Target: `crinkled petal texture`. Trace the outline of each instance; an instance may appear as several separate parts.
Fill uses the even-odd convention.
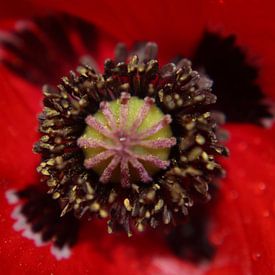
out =
[[[31,152],[33,143],[37,140],[37,115],[41,108],[41,95],[35,87],[11,75],[4,68],[0,67],[0,108],[1,112],[0,121],[1,130],[0,141],[1,150],[0,163],[1,186],[0,239],[0,261],[3,274],[130,274],[271,274],[275,272],[275,239],[274,235],[275,221],[274,185],[275,151],[274,141],[275,129],[266,130],[258,127],[246,125],[229,125],[230,139],[228,146],[231,151],[231,157],[224,162],[229,176],[221,183],[221,195],[209,222],[211,239],[217,245],[217,253],[212,262],[197,265],[193,265],[177,258],[169,251],[160,235],[147,234],[128,239],[121,235],[108,236],[103,223],[91,222],[83,225],[80,240],[73,250],[72,258],[58,262],[50,255],[48,247],[35,247],[32,241],[26,240],[12,228],[11,209],[3,198],[5,190],[39,182],[34,169],[39,159]],[[273,49],[275,31],[273,21],[274,4],[270,1],[263,3],[257,0],[249,3],[223,0],[215,1],[183,1],[161,4],[157,1],[121,2],[106,1],[97,2],[68,0],[70,1],[48,1],[38,5],[74,13],[95,23],[114,36],[127,42],[143,39],[157,40],[164,54],[163,59],[175,53],[188,53],[198,40],[205,25],[217,26],[227,33],[233,32],[237,34],[240,44],[248,48],[252,56],[259,56],[262,69],[261,84],[274,99],[275,82],[273,78],[274,73],[275,55]],[[102,51],[110,52],[109,45],[102,42]],[[12,14],[12,9],[5,5],[6,14]],[[108,56],[102,53],[99,59]],[[28,6],[22,4],[26,11]],[[18,11],[12,15],[18,16]],[[121,16],[122,6],[124,11]]]

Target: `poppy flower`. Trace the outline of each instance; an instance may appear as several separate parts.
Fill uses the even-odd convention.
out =
[[[210,1],[161,5],[155,2],[134,4],[127,2],[119,4],[107,1],[103,3],[76,2],[72,1],[49,1],[37,4],[31,1],[20,2],[18,8],[7,5],[2,8],[1,63],[1,125],[4,130],[1,135],[2,152],[1,157],[2,198],[1,205],[1,261],[4,265],[2,271],[8,274],[36,272],[40,274],[84,273],[161,274],[254,274],[274,272],[273,231],[274,224],[273,181],[274,127],[267,129],[271,117],[270,104],[263,102],[265,95],[271,102],[274,97],[272,76],[274,60],[272,48],[274,29],[272,22],[272,3],[263,5],[255,1],[251,5],[222,1]],[[41,84],[57,85],[61,77],[66,75],[81,62],[85,64],[79,71],[85,76],[99,79],[100,75],[89,68],[99,65],[97,71],[102,72],[105,58],[114,56],[112,52],[117,42],[122,41],[130,47],[135,41],[156,41],[159,46],[159,58],[161,65],[173,58],[176,65],[182,56],[191,59],[195,68],[203,77],[196,87],[203,87],[203,98],[208,100],[208,104],[214,103],[213,97],[207,93],[213,80],[213,91],[220,100],[216,105],[210,106],[216,115],[215,119],[221,120],[221,112],[225,113],[228,123],[223,126],[230,136],[226,144],[232,155],[226,160],[218,160],[227,171],[227,177],[217,184],[210,181],[208,193],[200,185],[203,195],[212,194],[212,200],[208,203],[191,207],[188,220],[167,233],[165,229],[146,230],[129,238],[121,232],[108,235],[104,222],[95,219],[91,221],[79,220],[69,211],[71,207],[82,213],[85,207],[76,207],[83,202],[83,197],[73,197],[74,204],[68,204],[69,197],[61,197],[65,192],[63,188],[56,189],[53,180],[66,181],[66,173],[83,174],[83,160],[70,163],[67,171],[63,161],[52,164],[61,171],[56,178],[50,180],[47,169],[51,164],[45,150],[54,145],[37,133],[37,114],[41,112]],[[146,107],[150,116],[149,105],[155,104],[150,96],[142,95],[142,100],[128,94],[127,90],[113,101],[106,94],[102,95],[104,99],[90,107],[95,109],[91,113],[100,117],[104,112],[108,116],[108,103],[114,110],[124,102],[138,105],[137,112]],[[86,116],[86,124],[75,119],[69,121],[80,127],[79,133],[86,129],[86,136],[70,134],[70,138],[76,142],[76,137],[81,148],[92,144],[94,129],[99,129],[92,116]],[[45,88],[45,107],[72,104],[74,112],[85,107],[84,101],[60,100],[54,88]],[[167,121],[161,128],[168,127],[160,138],[165,141],[161,149],[174,151],[175,141],[169,133],[169,126],[175,133],[174,125]],[[133,50],[140,56],[150,55],[147,67],[155,54],[155,47],[153,43],[146,48],[142,42]],[[54,114],[45,109],[39,118],[40,130],[45,131],[53,121],[48,117]],[[80,89],[81,79],[71,74],[70,78],[63,78],[62,85],[70,86],[72,91]],[[136,176],[145,180],[158,175],[152,168],[144,166],[137,171]],[[122,219],[116,217],[110,225],[112,230],[122,226],[130,234],[129,223],[122,214]],[[115,177],[114,169],[104,174],[106,167],[100,167],[91,171],[96,176],[103,174],[102,181],[108,183],[110,177]],[[63,198],[64,216],[60,218],[60,204],[48,194],[45,184],[39,183],[41,179],[49,184],[56,199]],[[109,61],[105,65],[105,74],[114,78],[119,69],[117,64]],[[158,73],[164,78],[173,78],[175,72],[172,64]],[[168,99],[166,107],[159,107],[160,120],[166,118],[167,108],[174,105]],[[89,169],[94,167],[89,161],[97,155],[84,149]],[[116,55],[118,59],[124,60],[126,50],[120,45]],[[33,144],[40,139],[34,150],[42,154],[42,161],[31,152]],[[92,200],[94,192],[86,186],[85,199]],[[158,162],[160,170],[165,171],[168,158]],[[106,212],[93,203],[93,208],[104,218]],[[58,259],[65,258],[68,260],[58,261],[49,252],[48,242],[55,244],[50,248]],[[7,198],[17,206],[8,206],[3,195],[8,189]],[[132,201],[123,200],[124,209],[132,208]],[[105,197],[106,185],[95,194]],[[259,56],[258,69],[254,65],[253,56]],[[34,243],[24,238],[13,229],[20,231],[25,237],[33,239]],[[127,186],[131,178],[125,176],[123,184]],[[145,194],[146,199],[152,198],[153,191]],[[171,212],[166,212],[164,221],[171,217]],[[107,83],[109,90],[113,90],[115,84]],[[38,164],[42,177],[35,172]],[[158,220],[157,216],[151,224],[152,228]],[[186,59],[183,67],[190,69]],[[215,133],[220,137],[223,133],[219,130]],[[198,194],[188,193],[193,199]],[[15,21],[20,17],[28,21]],[[145,130],[150,130],[152,126],[146,125]],[[73,99],[74,92],[66,98]],[[159,206],[159,196],[154,206]],[[10,213],[16,220],[14,226]],[[57,145],[59,135],[54,136]],[[125,165],[120,174],[128,169]],[[142,117],[142,112],[138,112],[137,117]],[[63,127],[59,117],[57,123]],[[127,12],[121,12],[122,6]],[[169,112],[173,115],[173,108]]]

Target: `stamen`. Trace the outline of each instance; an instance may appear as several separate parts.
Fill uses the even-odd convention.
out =
[[[142,50],[143,58],[139,55],[141,48],[129,55],[123,50],[119,57],[119,63],[111,59],[105,60],[103,74],[86,65],[80,66],[77,73],[71,72],[68,77],[63,77],[58,88],[47,86],[43,89],[45,107],[39,118],[41,137],[34,147],[35,152],[41,154],[42,160],[37,169],[42,175],[41,181],[48,185],[50,194],[63,209],[59,212],[63,219],[69,213],[80,218],[86,213],[95,217],[109,217],[108,226],[109,233],[122,227],[130,237],[133,225],[141,232],[149,225],[154,228],[162,224],[176,223],[184,219],[192,205],[201,200],[209,200],[210,196],[209,188],[213,183],[215,178],[220,178],[225,173],[215,159],[219,155],[227,155],[227,150],[218,141],[216,126],[217,119],[208,113],[216,99],[211,90],[211,82],[202,81],[197,72],[192,70],[190,61],[186,60],[177,65],[169,63],[160,68],[158,61],[152,59],[156,52],[156,45],[147,43],[146,52]],[[21,209],[29,219],[36,220],[37,208],[27,207]],[[43,228],[43,241],[57,237]],[[61,238],[56,242],[60,247],[65,244]],[[35,222],[35,230],[40,230],[41,224]],[[15,199],[10,195],[11,202]]]

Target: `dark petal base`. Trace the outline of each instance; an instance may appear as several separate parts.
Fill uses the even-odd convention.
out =
[[[190,219],[184,224],[176,226],[170,233],[167,237],[167,241],[169,246],[174,253],[181,258],[194,262],[198,262],[206,260],[211,260],[215,253],[215,248],[209,241],[207,237],[207,220],[208,216],[206,213],[202,213],[200,208],[198,212],[194,208],[190,213]]]
[[[91,65],[96,64],[91,56],[94,56],[97,48],[97,33],[94,26],[76,17],[68,15],[63,14],[56,14],[43,17],[34,18],[29,21],[20,21],[15,23],[15,27],[9,32],[3,32],[0,37],[1,63],[13,72],[31,82],[41,86],[45,84],[57,84],[62,76],[68,74],[70,70],[78,66],[80,62]]]
[[[257,82],[259,74],[259,70],[254,64],[250,64],[247,58],[245,51],[236,45],[236,38],[233,34],[227,37],[223,37],[218,34],[206,31],[192,58],[193,66],[200,72],[207,75],[213,82],[213,92],[219,97],[213,109],[220,111],[225,114],[228,122],[237,122],[261,124],[261,120],[272,117],[267,105],[262,102],[264,98],[264,94]]]
[[[178,225],[170,231],[166,239],[168,245],[175,254],[182,259],[190,261],[196,263],[212,260],[215,255],[216,247],[210,242],[208,237],[209,217],[217,199],[219,194],[219,189],[217,185],[212,184],[208,186],[212,198],[211,203],[204,205],[197,205],[190,210],[188,220],[183,224]]]
[[[21,209],[21,213],[25,218],[28,225],[30,225],[31,231],[35,234],[41,234],[41,238],[42,242],[47,242],[52,241],[55,246],[61,249],[66,245],[70,247],[75,244],[77,240],[79,228],[79,220],[75,218],[71,212],[64,215],[65,216],[60,217],[61,213],[61,209],[59,205],[57,200],[52,199],[52,197],[44,192],[33,186],[27,188],[16,193],[17,196],[24,201]]]

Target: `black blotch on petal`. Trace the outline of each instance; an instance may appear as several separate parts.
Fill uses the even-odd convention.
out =
[[[52,199],[51,195],[50,195],[38,188],[33,186],[31,186],[18,192],[17,193],[18,197],[24,201],[22,207],[21,214],[24,215],[28,223],[31,227],[31,230],[35,233],[40,233],[44,242],[53,241],[56,246],[60,248],[66,245],[73,246],[77,240],[79,228],[79,219],[75,218],[71,212],[66,213],[65,215],[61,217],[61,209],[57,200]]]
[[[97,32],[94,26],[76,17],[65,14],[55,14],[43,17],[33,18],[33,20],[16,22],[15,27],[9,32],[3,32],[0,37],[1,63],[5,65],[9,70],[31,82],[41,86],[45,84],[57,84],[60,78],[64,75],[68,74],[70,70],[78,66],[83,59],[90,64],[94,64],[94,58],[97,47]]]
[[[205,260],[211,260],[215,253],[215,248],[209,241],[207,235],[207,221],[208,215],[201,214],[201,210],[190,211],[189,220],[184,224],[176,226],[170,233],[167,238],[167,241],[171,249],[175,254],[181,258],[194,262],[199,262]]]
[[[225,37],[220,36],[219,34],[206,31],[193,56],[192,60],[195,68],[205,74],[213,80],[213,91],[218,97],[217,103],[215,104],[214,109],[225,113],[228,122],[237,122],[261,124],[261,119],[266,118],[271,118],[272,116],[268,109],[268,106],[262,102],[264,98],[264,94],[257,81],[259,74],[257,67],[249,63],[245,51],[236,45],[236,37],[232,35]]]
[[[185,223],[177,225],[176,227],[171,230],[167,236],[167,242],[172,251],[179,257],[186,260],[196,263],[212,260],[214,256],[216,251],[216,247],[209,241],[208,231],[209,225],[209,217],[211,214],[211,212],[215,206],[219,195],[219,187],[215,184],[210,184],[209,187],[209,191],[211,195],[211,202],[205,205],[200,204],[195,206],[190,210],[188,219]]]

